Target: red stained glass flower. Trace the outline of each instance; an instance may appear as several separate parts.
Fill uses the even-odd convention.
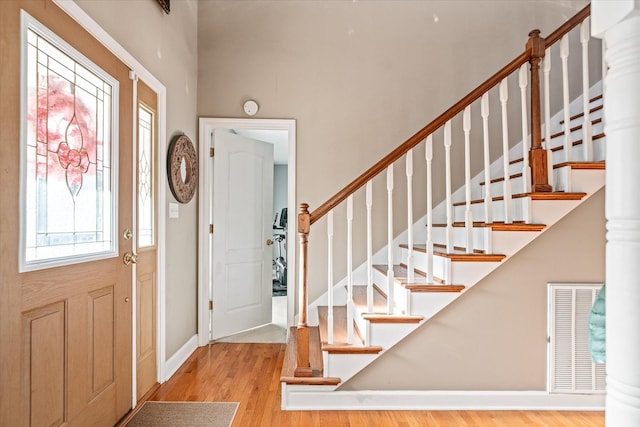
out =
[[[90,164],[90,160],[88,152],[83,146],[82,139],[82,134],[74,118],[68,127],[66,132],[67,140],[60,143],[56,152],[60,166],[64,169],[68,188],[73,198],[75,199],[82,187],[83,178],[83,174],[88,171]],[[78,148],[70,148],[72,146]]]
[[[59,162],[62,168],[67,170],[70,168],[79,169],[81,173],[86,173],[89,167],[90,161],[88,153],[85,148],[77,149],[71,149],[66,141],[62,141],[59,145],[57,152]]]

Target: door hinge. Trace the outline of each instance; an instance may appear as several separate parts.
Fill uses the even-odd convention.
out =
[[[214,157],[214,149],[215,148],[211,147],[209,153],[210,157]]]
[[[214,230],[214,225],[212,224],[210,224],[209,228],[210,234],[213,234]]]
[[[211,299],[209,302],[209,310],[212,311],[213,309],[213,302]]]

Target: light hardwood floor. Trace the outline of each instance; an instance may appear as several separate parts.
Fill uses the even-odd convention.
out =
[[[329,427],[344,426],[431,426],[435,427],[494,426],[514,427],[519,426],[545,426],[586,427],[604,426],[604,412],[491,411],[281,411],[280,406],[280,386],[279,379],[285,351],[285,344],[216,343],[198,349],[169,381],[158,388],[149,400],[168,401],[216,401],[241,402],[233,424],[234,427],[257,426],[325,426]]]

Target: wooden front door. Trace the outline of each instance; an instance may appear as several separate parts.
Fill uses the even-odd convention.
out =
[[[137,115],[137,193],[137,230],[135,234],[137,251],[136,278],[136,386],[138,402],[157,382],[157,343],[157,279],[157,250],[156,215],[157,209],[156,188],[157,164],[154,160],[157,156],[157,94],[140,80],[137,85],[138,110]]]
[[[133,174],[132,170],[133,98],[129,69],[50,0],[0,1],[0,56],[3,62],[0,73],[0,241],[2,257],[0,265],[0,425],[23,426],[77,425],[82,426],[113,426],[132,406],[132,369],[132,268],[123,262],[124,253],[132,251],[131,240],[125,239],[123,231],[133,227]],[[43,36],[21,33],[21,8],[41,24]],[[21,69],[21,46],[31,56],[28,69]],[[98,70],[112,80],[105,86],[92,73]],[[31,79],[27,90],[21,92],[23,78]],[[41,258],[54,261],[37,265]],[[96,255],[77,257],[87,251]],[[33,110],[21,107],[33,103]],[[29,267],[24,261],[37,260]],[[63,52],[62,61],[55,51]]]

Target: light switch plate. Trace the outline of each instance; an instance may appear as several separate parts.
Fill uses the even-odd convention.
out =
[[[179,204],[175,203],[169,203],[169,218],[179,218]]]

